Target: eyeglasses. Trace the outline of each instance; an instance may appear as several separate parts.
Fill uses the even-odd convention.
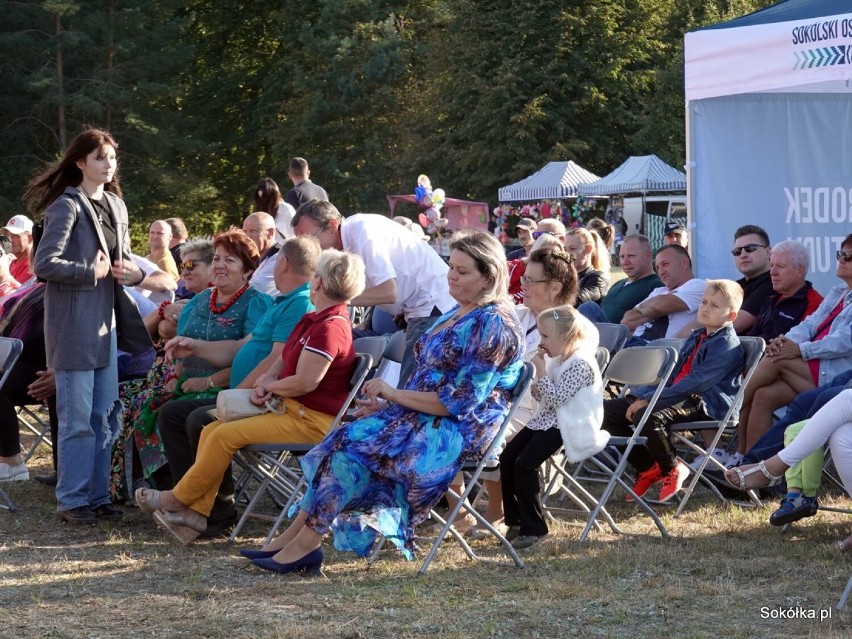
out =
[[[767,248],[767,246],[751,243],[741,247],[736,248],[730,251],[734,257],[739,257],[744,250],[747,254],[751,254],[759,248]]]
[[[837,261],[848,262],[852,261],[852,252],[848,251],[838,250],[836,254]]]
[[[538,239],[544,235],[550,235],[556,237],[556,235],[552,232],[544,230],[541,231],[534,231],[533,230],[532,235],[534,239]]]
[[[529,276],[525,275],[520,277],[520,281],[522,285],[537,283],[545,283],[553,280],[547,279],[534,280]]]
[[[198,264],[209,264],[209,261],[197,258],[189,259],[179,264],[178,267],[179,273],[185,270],[191,273]]]
[[[312,237],[317,238],[321,232],[322,232],[327,228],[325,227],[327,226],[323,225],[313,234],[312,233]]]

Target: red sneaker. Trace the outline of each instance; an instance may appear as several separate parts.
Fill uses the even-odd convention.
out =
[[[662,478],[663,484],[659,498],[659,502],[667,502],[675,496],[681,489],[686,479],[691,472],[688,466],[678,459],[677,465]]]
[[[632,488],[633,492],[640,497],[644,495],[650,487],[658,482],[662,480],[662,474],[659,465],[655,462],[652,467],[638,474],[637,478]],[[633,501],[633,496],[628,494],[626,498],[628,502]]]

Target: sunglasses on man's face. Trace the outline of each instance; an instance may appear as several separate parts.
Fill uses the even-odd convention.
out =
[[[738,257],[745,251],[747,254],[751,254],[759,248],[768,248],[764,245],[761,245],[752,243],[744,246],[733,249],[731,252],[733,256]]]
[[[178,268],[181,272],[185,270],[191,273],[197,265],[202,264],[206,264],[210,263],[206,260],[196,258],[194,259],[189,259],[179,264]]]
[[[836,254],[837,260],[841,262],[848,262],[852,261],[852,251],[838,250]]]

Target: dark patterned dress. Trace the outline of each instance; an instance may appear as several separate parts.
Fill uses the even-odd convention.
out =
[[[407,390],[435,392],[451,416],[441,418],[392,404],[386,409],[371,416],[340,426],[304,457],[301,464],[309,486],[299,506],[308,513],[306,525],[320,534],[333,530],[335,548],[367,555],[379,531],[397,545],[408,559],[413,558],[412,542],[414,527],[423,521],[448,488],[464,460],[479,458],[489,445],[508,410],[508,399],[523,364],[524,340],[514,311],[506,305],[492,304],[475,310],[445,329],[424,333],[414,348],[418,366],[406,385]],[[436,320],[436,326],[448,319],[456,309]]]

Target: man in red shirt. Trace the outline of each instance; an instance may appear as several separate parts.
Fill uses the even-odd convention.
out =
[[[32,251],[32,234],[33,222],[27,217],[23,215],[14,215],[0,232],[11,240],[11,252],[15,255],[16,259],[10,266],[11,275],[19,282],[24,283],[33,276],[30,265],[30,255]]]

